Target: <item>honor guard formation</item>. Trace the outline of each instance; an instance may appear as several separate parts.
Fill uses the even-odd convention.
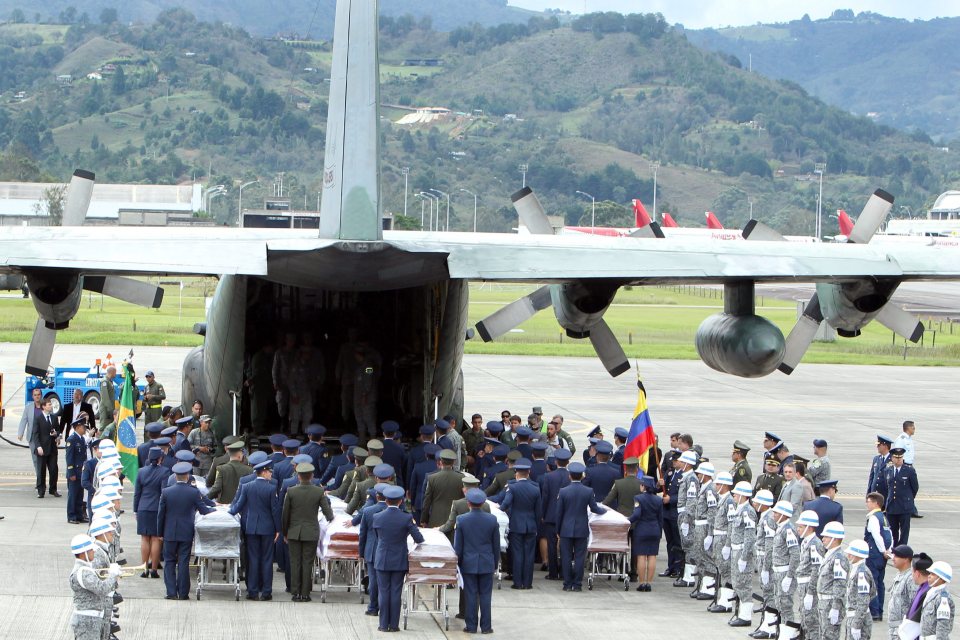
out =
[[[201,404],[195,402],[190,415],[160,405],[166,394],[149,371],[144,410],[155,419],[144,426],[145,441],[135,451],[133,508],[141,565],[123,569],[120,496],[130,483],[113,437],[97,437],[97,417],[115,434],[114,417],[101,404],[99,415],[78,396],[56,417],[38,392],[22,418],[17,436],[28,441],[35,462],[37,497],[58,496],[57,443],[66,438],[67,522],[89,527],[70,541],[76,563],[68,579],[75,598],[71,623],[76,638],[112,638],[118,633],[119,577],[163,578],[166,599],[190,599],[192,569],[197,567],[197,598],[203,588],[212,532],[233,533],[216,557],[236,568],[236,594],[255,601],[272,601],[275,569],[281,573],[292,602],[309,603],[326,557],[353,558],[358,584],[370,597],[363,613],[378,617],[380,632],[399,632],[404,590],[417,582],[408,553],[449,553],[460,569],[458,614],[466,632],[492,633],[491,597],[495,579],[508,579],[513,590],[531,590],[536,577],[561,583],[564,592],[579,592],[597,576],[614,576],[646,593],[661,585],[676,589],[753,638],[822,640],[871,638],[875,622],[886,621],[890,638],[946,640],[953,627],[952,568],[909,546],[911,520],[920,516],[913,501],[919,490],[912,437],[916,427],[909,420],[895,439],[878,434],[865,494],[866,520],[862,526],[845,523],[825,439],[812,440],[810,460],[794,453],[776,433],[764,433],[762,471],[755,479],[748,460],[751,446],[734,441],[728,464],[707,456],[688,433],[672,433],[667,452],[655,446],[646,462],[624,455],[629,433],[615,428],[611,440],[596,426],[580,455],[559,414],[546,421],[539,406],[524,420],[508,411],[489,423],[474,413],[468,425],[449,415],[420,427],[415,442],[404,444],[397,421],[331,439],[321,424],[306,425],[306,440],[274,433],[262,449],[255,439],[229,436],[217,443]],[[667,550],[664,569],[657,573],[661,537]],[[358,395],[355,387],[343,396],[344,411]],[[372,358],[355,348],[353,363]],[[458,582],[439,583],[439,594]],[[333,551],[345,543],[344,557]]]

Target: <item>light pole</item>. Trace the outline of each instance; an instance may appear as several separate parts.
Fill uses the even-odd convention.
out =
[[[414,197],[421,200],[421,231],[423,230],[425,222],[425,209],[426,199],[418,193],[413,195]]]
[[[467,193],[473,196],[474,200],[473,232],[476,233],[477,231],[477,204],[478,198],[477,194],[469,190],[470,189],[460,188],[459,191]]]
[[[216,195],[222,195],[226,190],[225,186],[221,184],[208,189],[205,195],[205,204],[206,202],[205,210],[209,216],[210,211],[211,201]]]
[[[404,177],[404,216],[407,216],[408,187],[409,167],[402,167],[402,174]]]
[[[240,226],[242,218],[242,193],[244,188],[253,184],[261,182],[257,179],[240,185],[239,189],[238,204],[238,226]]]
[[[446,198],[446,216],[445,231],[449,231],[449,224],[450,202],[450,195],[438,189],[433,188],[429,190]],[[437,225],[439,228],[439,198],[438,201],[438,221]]]
[[[654,220],[656,220],[657,212],[657,176],[660,163],[659,161],[655,161],[650,163],[650,169],[653,174],[653,179],[654,183],[653,188],[653,204],[652,202],[654,216]]]
[[[815,166],[815,173],[819,174],[819,191],[817,207],[816,234],[816,240],[820,241],[822,237],[822,219],[821,221],[822,209],[823,181],[823,177],[826,167],[826,163],[817,163]]]
[[[518,165],[518,169],[522,175],[522,187],[526,187],[525,181],[525,177],[529,167],[527,163],[522,163]]]
[[[578,190],[575,193],[585,196],[591,199],[592,203],[591,223],[592,233],[595,233],[595,199],[592,195],[582,191]]]
[[[754,202],[751,198],[748,202],[749,202],[749,219],[752,220],[753,218],[753,208]]]
[[[432,231],[434,231],[434,201],[437,205],[437,220],[439,220],[439,197],[432,193],[423,191],[418,194],[430,200],[430,215],[429,226],[428,228]]]

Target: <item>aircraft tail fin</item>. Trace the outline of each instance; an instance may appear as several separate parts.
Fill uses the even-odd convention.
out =
[[[321,237],[351,240],[382,240],[379,185],[380,181],[378,28],[378,0],[337,0],[336,9],[324,165],[320,226]]]
[[[662,213],[662,218],[663,222],[662,226],[675,228],[679,226],[673,218],[669,213]]]
[[[837,211],[840,234],[849,237],[854,227],[854,223],[847,213],[843,209],[838,209]]]
[[[724,228],[722,224],[713,212],[707,211],[705,213],[707,228],[719,230]]]
[[[635,217],[635,228],[641,228],[651,224],[652,220],[640,199],[633,199],[632,203]]]

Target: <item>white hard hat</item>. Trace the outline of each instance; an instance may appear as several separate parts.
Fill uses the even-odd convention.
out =
[[[777,502],[773,508],[773,511],[776,513],[787,516],[788,518],[792,518],[794,510],[792,504],[788,501],[784,501],[782,500]]]
[[[733,486],[733,480],[732,475],[728,472],[720,472],[716,474],[714,482],[718,485],[722,485]]]
[[[824,528],[821,537],[829,537],[842,540],[845,535],[845,529],[843,524],[836,521],[834,521],[827,524]]]
[[[113,508],[113,499],[102,496],[95,496],[91,503],[91,509],[95,511],[101,508]]]
[[[952,580],[952,567],[948,563],[941,561],[937,561],[932,564],[928,572],[935,574],[949,584]]]
[[[99,478],[103,478],[115,474],[117,470],[113,465],[107,464],[101,464],[97,466],[96,474]]]
[[[701,474],[713,478],[716,474],[715,468],[713,464],[709,462],[704,462],[699,465],[696,471],[697,474]]]
[[[767,506],[773,506],[774,502],[773,494],[768,490],[764,489],[757,492],[755,496],[753,497],[753,501],[759,504]]]
[[[749,482],[741,481],[734,486],[733,493],[737,495],[748,497],[752,497],[753,490]]]
[[[815,528],[819,527],[819,516],[814,510],[804,510],[801,514],[797,522],[798,525],[814,527]]]
[[[100,441],[99,446],[101,450],[101,454],[105,453],[105,449],[116,449],[116,445],[114,441],[108,438],[105,438]]]
[[[115,488],[107,486],[101,486],[94,495],[94,499],[99,498],[97,497],[112,500],[121,500],[121,495]]]
[[[107,533],[115,530],[113,523],[111,523],[101,519],[94,519],[89,528],[88,534],[93,537]]]
[[[73,554],[77,555],[93,549],[95,545],[94,541],[89,535],[83,534],[78,534],[73,537],[71,541],[71,549]]]
[[[697,464],[698,460],[698,456],[695,452],[691,450],[687,450],[682,453],[679,458],[680,462],[693,466]]]
[[[100,507],[92,511],[92,519],[100,520],[101,519],[106,520],[110,522],[116,522],[117,518],[112,509],[108,507]]]
[[[869,548],[867,544],[864,540],[853,540],[848,546],[846,552],[850,555],[865,559],[869,557]]]

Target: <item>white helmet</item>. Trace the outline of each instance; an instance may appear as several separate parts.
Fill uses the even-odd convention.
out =
[[[77,555],[93,549],[95,545],[94,540],[89,535],[83,534],[78,534],[71,539],[71,549],[73,554]]]
[[[952,567],[948,563],[941,561],[937,561],[932,564],[929,571],[948,583],[952,582]]]
[[[829,537],[841,540],[845,537],[845,529],[843,524],[836,521],[834,521],[827,524],[824,528],[821,537]]]
[[[753,497],[753,501],[759,504],[770,507],[774,505],[774,499],[772,494],[773,493],[766,489],[764,489],[757,492],[755,496]]]
[[[694,466],[696,465],[698,461],[697,453],[691,450],[687,450],[682,453],[679,458],[680,462]]]
[[[733,480],[732,475],[728,472],[720,472],[716,474],[714,482],[715,484],[720,485],[733,486]]]
[[[864,559],[869,558],[869,548],[867,544],[864,540],[853,540],[848,546],[846,552],[850,555]]]
[[[741,481],[734,486],[733,492],[735,495],[744,496],[750,498],[753,494],[753,490],[749,482]]]
[[[707,476],[712,478],[716,475],[716,471],[714,465],[709,462],[702,462],[696,470],[696,473]]]
[[[773,508],[773,510],[775,513],[787,516],[788,518],[792,518],[794,510],[792,504],[788,501],[784,501],[782,500],[777,502]]]
[[[801,526],[808,526],[816,528],[819,527],[819,516],[814,510],[805,510],[800,515],[797,524]]]

